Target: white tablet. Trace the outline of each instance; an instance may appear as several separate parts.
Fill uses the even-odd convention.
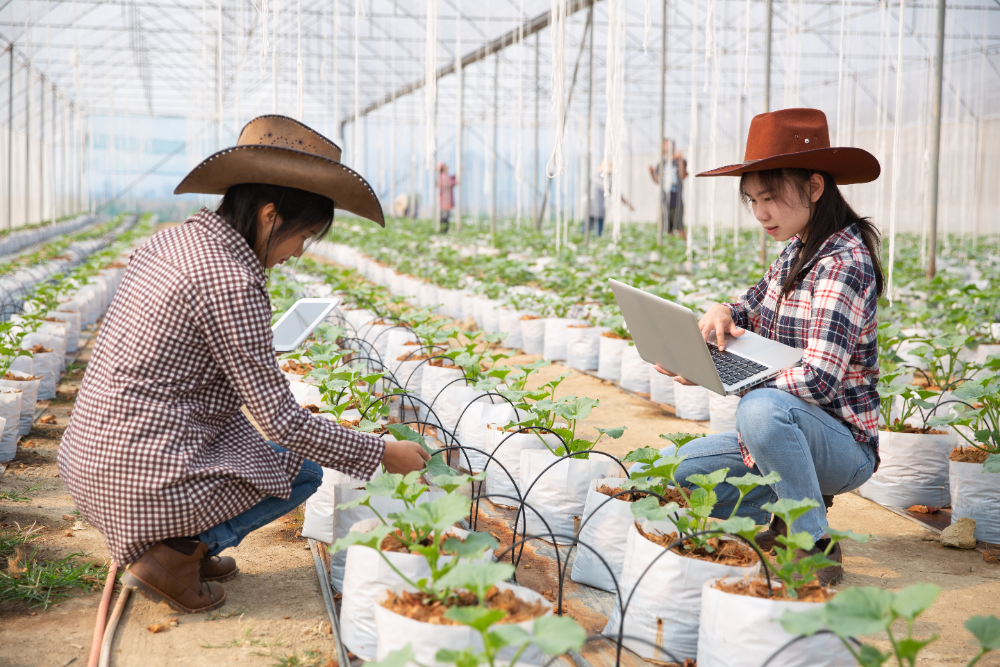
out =
[[[297,301],[272,327],[275,349],[279,352],[290,352],[299,346],[317,326],[323,322],[340,301],[339,296],[329,298],[304,298]]]

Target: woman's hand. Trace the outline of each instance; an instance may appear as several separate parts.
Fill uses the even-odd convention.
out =
[[[699,326],[706,342],[707,342],[712,331],[716,331],[716,342],[721,352],[725,348],[725,333],[731,334],[736,337],[742,336],[745,330],[737,326],[733,320],[730,309],[722,304],[714,304],[699,321]]]
[[[658,372],[667,376],[675,378],[676,381],[684,385],[689,386],[696,386],[696,383],[688,381],[682,377],[672,373],[664,369],[657,364],[653,368]]]
[[[386,441],[382,464],[389,473],[406,475],[410,472],[421,470],[424,466],[426,461],[430,460],[431,456],[420,444],[410,441]]]

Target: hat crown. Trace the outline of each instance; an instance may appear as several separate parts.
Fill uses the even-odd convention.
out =
[[[745,162],[751,162],[775,156],[827,148],[831,146],[827,120],[823,111],[815,109],[800,108],[788,109],[757,115],[751,121],[745,154]]]
[[[271,146],[309,153],[340,162],[342,151],[336,144],[302,124],[284,116],[274,115],[266,115],[251,120],[242,130],[237,142],[239,146],[252,145]]]

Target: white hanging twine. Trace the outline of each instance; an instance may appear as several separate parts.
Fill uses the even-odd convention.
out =
[[[610,166],[613,174],[616,169],[619,173],[612,179],[606,169],[603,173],[605,198],[611,196],[614,210],[613,227],[613,241],[617,242],[620,238],[622,177],[621,168],[624,163],[623,145],[625,138],[624,100],[625,96],[624,83],[624,64],[626,29],[626,0],[608,0],[608,35],[606,57],[607,68],[606,83],[607,112],[606,116],[604,158],[605,165]]]
[[[362,153],[360,145],[360,88],[359,39],[361,8],[361,4],[362,0],[355,0],[354,29],[354,112],[353,131],[354,137],[352,151],[354,166],[357,171],[362,171],[362,166],[360,157]]]
[[[642,46],[644,54],[647,53],[649,37],[651,33],[651,5],[650,0],[645,0],[644,9],[644,37]]]
[[[280,0],[274,0],[272,24],[273,33],[272,38],[272,103],[273,113],[278,113],[278,35],[280,8]]]
[[[260,0],[260,5],[254,4],[254,6],[257,10],[261,20],[261,45],[259,61],[259,66],[261,74],[265,74],[265,70],[266,56],[269,48],[268,29],[268,0]]]
[[[897,205],[899,177],[902,166],[900,158],[901,146],[902,115],[903,79],[903,42],[904,28],[903,21],[905,14],[905,0],[900,0],[896,73],[896,81],[893,148],[892,161],[892,186],[890,207],[888,295],[891,306],[893,299],[893,282]]]
[[[338,50],[340,27],[340,1],[334,3],[334,18],[333,35],[332,58],[333,82],[333,93],[334,97],[333,104],[333,134],[334,138],[342,142],[340,122],[340,104],[339,67],[338,63],[339,54]]]
[[[749,95],[749,66],[750,44],[750,24],[751,0],[747,0],[746,5],[745,32],[744,76],[743,93]],[[742,139],[737,136],[738,143]]]
[[[523,155],[522,149],[524,92],[523,81],[524,57],[518,60],[518,96],[516,128],[517,133],[515,174],[516,190],[516,227],[520,227],[522,215],[522,194],[524,182]],[[524,53],[523,39],[524,35],[524,0],[520,0],[519,9],[518,42],[522,57]]]
[[[436,66],[437,44],[437,0],[428,0],[425,58],[425,139],[426,154],[425,161],[427,169],[435,169],[436,145],[436,116],[435,112],[437,87]]]
[[[301,0],[297,0],[297,60],[296,64],[297,78],[297,114],[296,118],[301,122],[303,119],[303,94],[304,80],[302,56],[302,15]]]
[[[564,101],[565,63],[564,58],[565,36],[565,22],[567,11],[567,0],[550,0],[550,16],[551,36],[550,43],[552,66],[552,95],[551,100],[555,118],[555,130],[554,147],[546,166],[546,173],[550,179],[562,173],[564,169],[563,141],[564,129]]]

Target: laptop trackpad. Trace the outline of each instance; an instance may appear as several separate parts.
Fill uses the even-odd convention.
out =
[[[742,336],[736,337],[727,334],[726,341],[726,350],[745,357],[769,367],[782,368],[794,366],[801,360],[803,351],[766,338],[747,330]],[[710,339],[714,342],[714,331]]]

